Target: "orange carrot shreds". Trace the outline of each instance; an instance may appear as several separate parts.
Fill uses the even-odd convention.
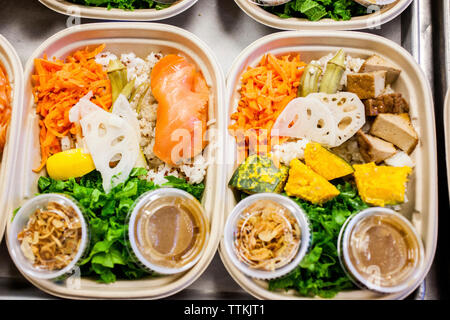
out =
[[[100,64],[96,63],[95,56],[104,50],[105,45],[101,45],[92,50],[86,49],[77,51],[63,60],[56,59],[48,60],[46,56],[41,59],[35,59],[35,73],[32,78],[34,82],[33,92],[36,105],[36,111],[42,119],[39,121],[40,131],[41,165],[33,171],[38,172],[45,166],[48,157],[61,151],[60,139],[69,134],[76,134],[78,130],[73,122],[69,122],[69,111],[81,98],[91,91],[93,92],[92,102],[105,110],[109,110],[112,104],[111,85],[106,72]]]
[[[6,141],[7,131],[9,126],[11,115],[11,104],[12,96],[11,98],[12,91],[8,76],[6,71],[0,62],[0,154],[1,154],[5,145]]]
[[[269,53],[263,56],[257,67],[248,67],[241,77],[241,87],[240,92],[241,98],[238,104],[237,109],[231,116],[232,123],[229,127],[231,134],[235,136],[240,150],[242,150],[259,153],[263,150],[270,151],[271,142],[270,135],[271,129],[276,119],[289,102],[296,97],[298,88],[306,63],[302,62],[299,54],[291,54],[277,57]],[[256,145],[250,141],[257,141]],[[260,144],[266,144],[262,147]]]

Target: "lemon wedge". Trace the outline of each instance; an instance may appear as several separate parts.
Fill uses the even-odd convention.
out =
[[[50,177],[56,180],[67,180],[70,178],[74,178],[83,176],[91,171],[95,170],[95,166],[92,158],[90,154],[83,149],[79,148],[77,149],[72,149],[57,153],[49,157],[46,162],[47,172]]]

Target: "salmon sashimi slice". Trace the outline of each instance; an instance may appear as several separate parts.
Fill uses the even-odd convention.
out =
[[[11,87],[9,81],[8,76],[6,72],[0,64],[0,155],[5,145],[6,141],[7,130],[10,122],[11,114]]]
[[[155,142],[153,150],[156,156],[169,165],[176,165],[201,153],[206,145],[205,135],[207,126],[208,114],[209,88],[201,72],[197,71],[195,66],[183,57],[174,54],[170,54],[161,59],[153,68],[151,74],[151,86],[152,94],[158,102],[156,126],[155,131]]]

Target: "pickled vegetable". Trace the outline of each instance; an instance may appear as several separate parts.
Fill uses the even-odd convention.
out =
[[[288,168],[285,166],[276,167],[272,159],[266,156],[260,156],[255,154],[248,157],[235,171],[229,182],[229,186],[249,194],[268,192],[280,193],[283,189],[288,175]]]
[[[320,92],[324,93],[333,94],[337,92],[342,78],[344,73],[346,69],[345,62],[345,53],[342,48],[328,63],[320,85]]]
[[[318,92],[319,83],[319,79],[322,74],[322,70],[319,65],[313,64],[309,64],[305,69],[301,79],[299,87],[297,97],[307,97],[310,93],[314,93]]]
[[[111,60],[109,63],[107,73],[111,84],[112,96],[112,102],[114,103],[117,98],[127,84],[128,83],[127,76],[127,70],[125,66],[120,60]]]
[[[310,168],[297,159],[295,159],[290,162],[289,178],[286,184],[285,189],[288,196],[293,196],[310,202],[314,204],[322,204],[336,197],[340,193],[338,189],[323,177],[315,172]]]
[[[133,80],[127,83],[123,88],[120,93],[124,95],[129,101],[131,97],[134,90],[135,80],[134,78]]]
[[[354,172],[354,170],[352,166],[344,160],[331,152],[317,143],[308,143],[305,149],[305,162],[310,168],[323,177],[328,180],[331,180],[346,176]]]

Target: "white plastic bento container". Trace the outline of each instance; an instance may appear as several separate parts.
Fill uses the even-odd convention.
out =
[[[132,11],[119,9],[112,9],[108,10],[107,8],[99,7],[93,7],[77,4],[62,0],[39,0],[42,4],[51,9],[62,14],[71,15],[75,15],[83,18],[130,21],[155,21],[169,18],[181,13],[193,6],[198,0],[179,0],[178,2],[167,8],[162,10],[150,9],[136,9]]]
[[[355,17],[346,21],[335,21],[331,19],[324,19],[314,22],[299,18],[291,18],[283,19],[266,11],[259,6],[249,2],[248,0],[235,0],[238,6],[249,16],[255,20],[267,26],[283,30],[353,30],[370,28],[374,28],[392,20],[402,13],[410,4],[413,0],[399,0],[393,4],[382,7],[382,9],[378,11],[373,10],[368,12],[374,12],[365,16]]]
[[[410,103],[412,121],[419,135],[420,143],[412,155],[416,166],[408,184],[407,198],[410,200],[404,205],[401,213],[411,221],[415,227],[424,244],[425,256],[425,262],[416,282],[403,292],[396,294],[381,295],[365,290],[343,291],[337,295],[335,299],[402,299],[414,291],[421,283],[430,269],[436,249],[438,217],[437,204],[437,173],[436,140],[433,103],[432,93],[423,71],[408,52],[393,42],[382,37],[360,32],[287,31],[273,34],[262,38],[256,41],[244,50],[236,59],[230,70],[227,80],[227,101],[228,105],[226,117],[230,123],[229,116],[235,110],[239,97],[240,78],[243,71],[249,66],[254,66],[259,62],[262,55],[269,52],[277,55],[292,52],[299,52],[303,61],[307,62],[343,48],[348,53],[355,57],[367,57],[373,54],[377,54],[401,69],[402,73],[394,86],[395,90],[402,93]],[[221,242],[220,253],[223,263],[233,278],[249,293],[259,299],[307,299],[298,295],[293,291],[278,291],[272,292],[267,289],[267,282],[253,279],[246,276],[234,267],[226,253]],[[227,180],[231,177],[236,165],[236,146],[234,138],[228,133],[225,140],[227,170]],[[236,203],[232,190],[228,187],[226,197],[225,216],[231,212]]]
[[[20,60],[13,46],[0,34],[0,63],[3,65],[7,72],[12,89],[12,110],[16,110],[22,108],[23,90],[23,68]],[[7,168],[14,164],[14,160],[11,156],[13,146],[9,143],[9,139],[11,136],[11,129],[8,130],[7,142],[4,148],[3,153],[0,159],[0,203],[3,204],[7,202],[9,189],[5,186],[10,179],[10,173]],[[3,207],[0,213],[0,243],[2,240],[5,226],[8,215],[7,211]],[[11,123],[15,121],[14,112],[12,112]]]
[[[34,59],[40,57],[45,53],[49,57],[63,58],[77,49],[106,43],[106,50],[116,54],[133,52],[138,56],[145,57],[152,51],[159,51],[163,53],[181,53],[197,64],[211,89],[209,112],[209,119],[217,120],[212,124],[211,140],[207,150],[207,157],[211,164],[207,171],[205,183],[206,189],[202,200],[210,225],[210,236],[204,252],[196,265],[186,272],[172,276],[152,277],[130,281],[123,280],[106,285],[87,278],[78,279],[75,286],[72,281],[55,282],[35,279],[23,274],[35,286],[48,293],[60,297],[76,299],[104,299],[108,298],[119,299],[156,299],[166,297],[181,291],[195,281],[205,270],[215,254],[223,227],[223,202],[220,197],[225,191],[224,171],[219,168],[223,158],[223,135],[216,134],[225,131],[224,105],[225,83],[223,74],[213,53],[205,44],[194,35],[177,27],[154,23],[126,23],[117,22],[88,24],[66,29],[54,35],[47,40],[30,56],[25,68],[25,86],[23,107],[15,109],[14,120],[11,127],[11,144],[13,148],[9,157],[15,160],[15,165],[8,161],[9,178],[4,187],[10,191],[4,210],[8,223],[7,232],[10,232],[10,222],[13,211],[37,192],[37,182],[39,175],[31,172],[40,160],[38,120],[33,101],[31,77],[34,71]]]

